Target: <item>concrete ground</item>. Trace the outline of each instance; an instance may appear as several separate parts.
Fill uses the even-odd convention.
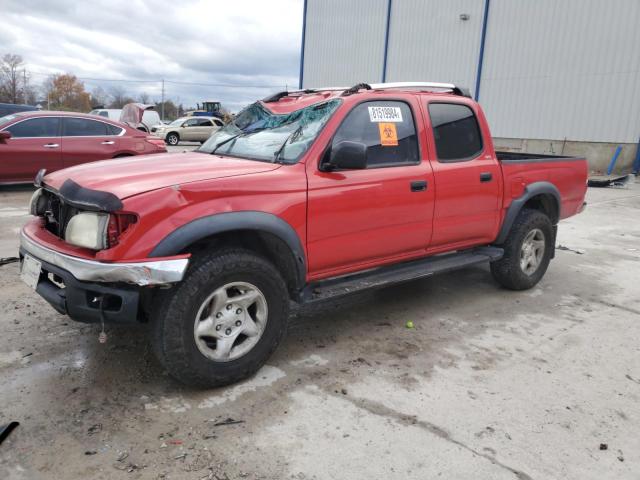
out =
[[[498,287],[485,267],[472,268],[295,312],[285,341],[257,376],[235,386],[207,391],[190,390],[165,375],[148,347],[144,328],[108,328],[108,343],[98,344],[99,327],[77,324],[58,314],[18,280],[18,264],[0,266],[0,425],[16,419],[21,424],[0,447],[0,479],[286,479],[638,479],[640,468],[640,183],[621,189],[589,189],[587,211],[560,224],[557,255],[540,285],[527,292],[509,292]],[[29,189],[0,189],[1,257],[16,252],[16,230],[23,221]]]

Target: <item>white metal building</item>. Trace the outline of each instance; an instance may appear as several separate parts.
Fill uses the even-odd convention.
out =
[[[616,146],[621,143],[624,149],[617,166],[628,169],[634,159],[640,134],[640,0],[306,0],[300,77],[302,87],[341,85],[349,86],[359,82],[422,81],[452,82],[468,87],[484,108],[498,145],[508,148],[551,153],[587,154],[594,169],[606,166]]]

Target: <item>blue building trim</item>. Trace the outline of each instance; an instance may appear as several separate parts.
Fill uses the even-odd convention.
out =
[[[388,49],[390,29],[390,21],[392,4],[392,0],[388,0],[387,11],[386,24],[385,35],[384,52],[382,74],[382,82],[384,83],[386,80],[387,61],[388,53]]]
[[[298,86],[301,90],[303,87],[304,65],[305,42],[306,30],[307,8],[307,0],[304,0],[303,9],[303,22],[302,29],[301,48],[300,61],[299,84]]]
[[[476,82],[475,86],[474,97],[476,101],[478,101],[480,92],[481,81],[481,77],[483,65],[484,51],[486,36],[488,20],[490,5],[490,0],[485,0],[482,29],[480,47],[477,70]]]

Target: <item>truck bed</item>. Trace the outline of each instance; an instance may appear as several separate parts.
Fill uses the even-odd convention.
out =
[[[580,212],[582,208],[587,185],[588,166],[586,158],[526,153],[504,152],[497,152],[496,156],[501,166],[505,185],[504,208],[508,207],[512,199],[518,197],[524,190],[525,186],[538,182],[548,182],[554,185],[558,190],[561,200],[560,219],[565,218]]]

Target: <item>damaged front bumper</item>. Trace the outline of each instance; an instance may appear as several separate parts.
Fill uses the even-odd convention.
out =
[[[121,323],[134,322],[140,319],[140,299],[143,287],[171,284],[182,280],[188,265],[188,258],[183,258],[122,263],[106,263],[69,256],[40,245],[22,232],[20,251],[21,262],[27,255],[39,263],[39,271],[33,285],[35,291],[47,301],[58,312],[69,316],[76,321],[91,323],[103,321],[111,323]]]
[[[22,232],[20,249],[22,253],[26,253],[35,258],[63,269],[67,271],[80,281],[99,282],[121,282],[140,286],[161,285],[182,281],[188,265],[188,258],[121,263],[107,263],[84,259],[60,253],[38,244]]]

